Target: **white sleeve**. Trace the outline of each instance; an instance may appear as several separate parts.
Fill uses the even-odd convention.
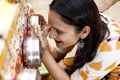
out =
[[[117,50],[118,45],[116,45],[118,42],[118,40],[114,40],[112,41],[108,42],[110,43],[103,42],[98,50],[97,54],[94,59],[90,62],[85,64],[81,69],[77,69],[71,76],[71,80],[98,80],[102,78],[115,68],[116,66],[120,64],[120,48],[118,49]],[[120,45],[120,40],[119,42],[119,47]]]

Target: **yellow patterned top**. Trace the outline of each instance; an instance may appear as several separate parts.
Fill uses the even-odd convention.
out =
[[[119,80],[119,74],[117,73],[120,73],[120,66],[118,66],[120,63],[120,25],[112,18],[104,14],[102,14],[108,21],[107,20],[108,27],[110,31],[110,36],[101,43],[98,49],[97,54],[94,59],[90,62],[85,64],[82,68],[76,70],[71,76],[71,80],[99,80],[103,78],[103,77],[107,75],[107,77],[111,80]],[[65,65],[69,66],[72,65],[72,60],[68,58],[63,60]],[[109,75],[106,74],[110,73],[109,74]]]

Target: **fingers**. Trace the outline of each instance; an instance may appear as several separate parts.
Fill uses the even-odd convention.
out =
[[[44,37],[48,37],[47,36],[50,30],[50,25],[46,25],[46,26],[43,30],[42,36]]]
[[[41,31],[40,27],[41,26],[37,25],[34,24],[32,28],[31,26],[31,36],[38,37],[40,40],[43,47],[46,46],[46,42],[47,44],[46,39],[46,38],[50,30],[50,25],[45,25],[43,30]]]
[[[39,33],[38,29],[39,25],[34,25],[33,29],[33,33],[35,37],[38,37],[38,33]]]
[[[35,24],[31,27],[30,32],[31,36],[33,36],[38,37],[39,31],[40,30],[41,32],[40,26]]]
[[[38,36],[41,42],[41,45],[43,46],[41,46],[44,51],[47,47],[48,43],[46,38],[49,32],[50,28],[49,24],[48,26],[47,24],[44,29],[41,31],[41,29],[40,31],[38,27],[38,34],[39,32]]]
[[[31,36],[36,37],[38,37],[40,41],[41,49],[43,51],[48,49],[48,42],[46,38],[49,32],[50,28],[50,26],[48,25],[44,26],[44,28],[45,29],[41,30],[39,25],[35,25],[34,23],[33,27],[31,27],[30,31],[31,29]]]
[[[29,36],[34,36],[33,32],[33,28],[31,27],[30,26],[30,31],[28,31]]]
[[[49,24],[43,24],[45,25],[41,25],[41,30],[42,30],[47,26],[49,26]]]
[[[39,25],[34,24],[32,28],[31,26],[31,36],[36,36],[37,38],[40,34],[42,32],[42,35],[43,37],[47,37],[48,34],[50,30],[50,25],[47,24],[43,26],[45,27],[43,28],[41,32],[41,29]]]

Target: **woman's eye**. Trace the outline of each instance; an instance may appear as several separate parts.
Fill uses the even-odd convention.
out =
[[[56,30],[56,31],[58,34],[62,34],[63,32],[59,30]]]

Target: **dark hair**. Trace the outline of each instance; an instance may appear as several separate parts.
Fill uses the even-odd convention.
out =
[[[85,46],[81,49],[78,50],[80,55],[81,56],[77,56],[73,57],[75,58],[74,60],[74,64],[66,69],[66,72],[70,75],[77,69],[82,67],[85,63],[89,62],[95,57],[96,53],[97,50],[99,45],[103,40],[104,39],[107,32],[109,32],[108,27],[107,29],[107,24],[106,24],[101,20],[99,12],[97,7],[94,1],[92,0],[53,0],[53,1],[50,5],[50,10],[53,10],[62,16],[62,20],[67,23],[73,25],[75,25],[75,27],[78,33],[81,29],[82,31],[82,28],[86,26],[90,26],[90,32],[87,37],[83,40],[85,44]]]

